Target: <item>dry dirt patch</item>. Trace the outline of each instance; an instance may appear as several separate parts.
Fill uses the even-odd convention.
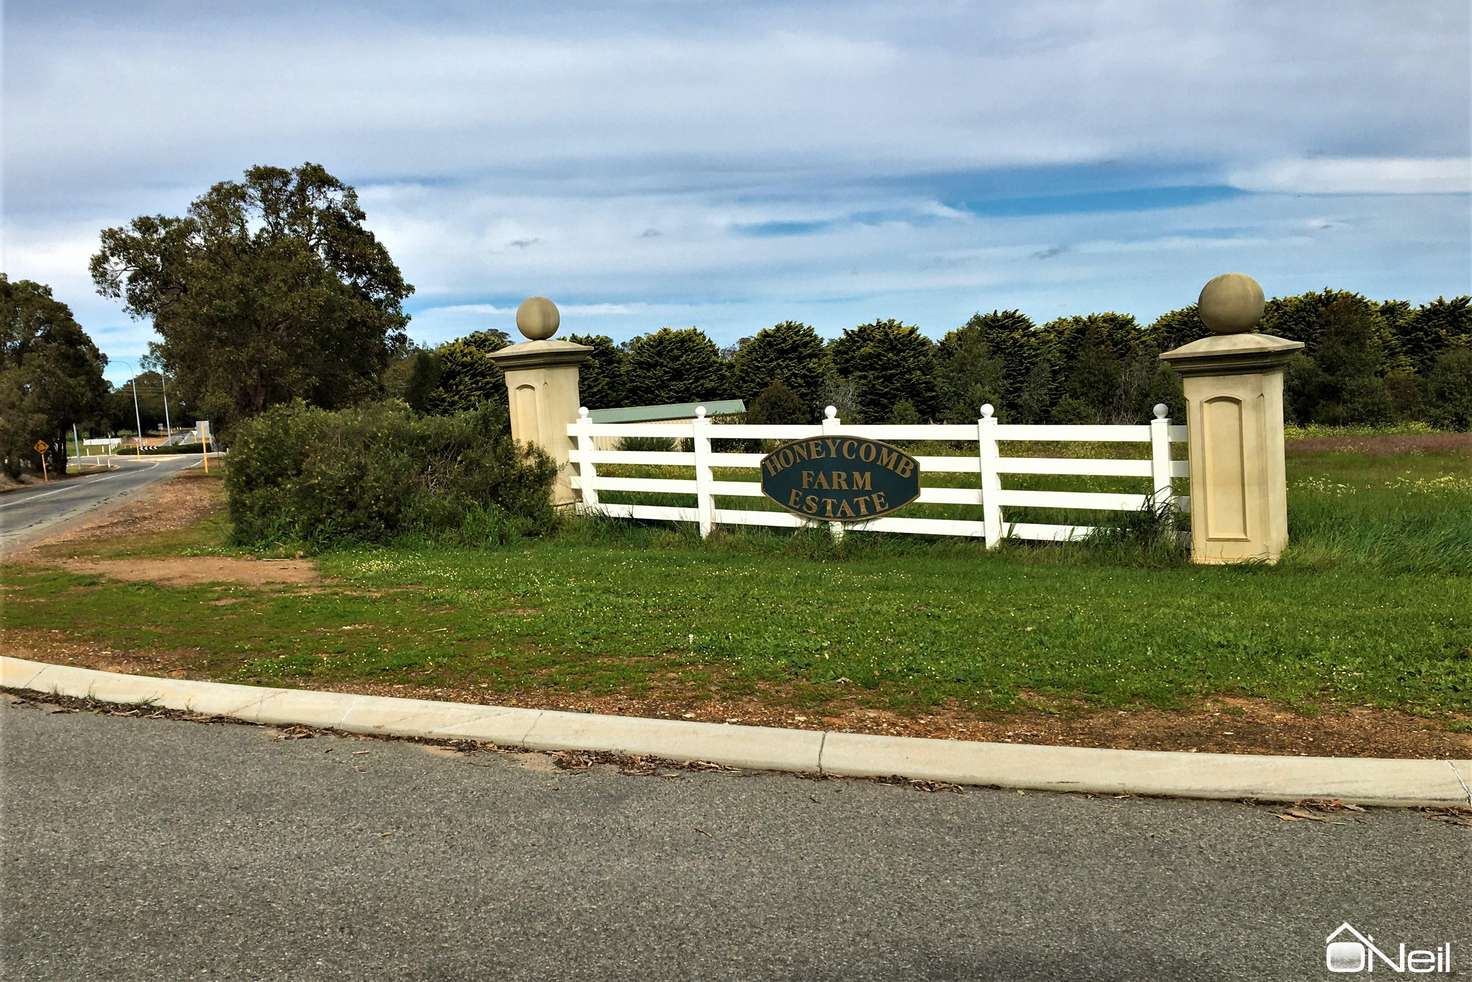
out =
[[[283,585],[313,585],[322,581],[314,561],[302,559],[255,559],[224,557],[163,557],[106,560],[92,559],[66,559],[57,564],[70,571],[95,574],[126,581],[149,582],[166,586],[188,586],[215,583],[229,583],[248,586]]]
[[[1465,758],[1472,754],[1472,734],[1449,731],[1444,721],[1386,709],[1354,706],[1305,716],[1263,699],[1217,697],[1183,709],[1132,708],[1115,710],[1077,709],[1061,713],[1025,709],[1010,713],[984,713],[949,704],[915,715],[833,701],[815,710],[795,709],[779,690],[766,697],[719,698],[705,692],[670,684],[643,695],[569,693],[552,690],[506,690],[360,682],[321,682],[313,687],[352,693],[514,706],[538,709],[955,740],[1169,751],[1395,758]]]
[[[184,556],[105,558],[97,555],[97,544],[126,542],[137,537],[186,528],[224,508],[224,490],[220,483],[188,470],[152,486],[147,495],[133,496],[97,513],[48,540],[14,554],[14,561],[55,565],[73,572],[99,575],[130,582],[149,582],[167,586],[187,586],[226,582],[245,586],[316,585],[322,581],[315,562],[309,559],[261,559],[240,557]]]

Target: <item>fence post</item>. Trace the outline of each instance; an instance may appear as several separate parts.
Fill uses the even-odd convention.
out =
[[[1169,436],[1170,421],[1167,416],[1168,408],[1163,402],[1152,407],[1154,418],[1150,424],[1151,448],[1152,507],[1155,511],[1168,513],[1174,510],[1174,498],[1171,471],[1171,446]]]
[[[592,459],[596,446],[591,430],[592,424],[587,407],[579,407],[577,425],[577,447],[579,454],[578,474],[581,486],[581,498],[583,506],[587,509],[595,508],[599,503],[596,487],[596,469]]]
[[[994,550],[1000,543],[1003,532],[1001,507],[998,500],[1001,489],[1000,475],[998,471],[999,450],[995,433],[998,424],[994,416],[994,407],[988,403],[981,407],[981,417],[978,421],[978,437],[984,531],[986,548]]]
[[[822,433],[827,434],[836,433],[841,425],[836,406],[830,405],[824,409],[825,417],[822,423]],[[842,522],[828,522],[829,532],[834,542],[840,542],[844,539],[845,530]]]
[[[714,526],[714,497],[712,489],[713,475],[709,461],[711,446],[708,431],[711,424],[707,417],[706,406],[696,406],[696,417],[692,422],[692,444],[695,461],[695,478],[697,486],[697,512],[700,535],[704,538],[709,536]]]

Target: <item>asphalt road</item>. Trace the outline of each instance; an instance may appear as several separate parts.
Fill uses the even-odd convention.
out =
[[[0,494],[0,554],[29,542],[48,531],[55,531],[102,504],[136,491],[182,470],[200,463],[199,455],[171,455],[166,457],[138,461],[121,456],[113,458],[121,468],[106,473],[76,477]]]
[[[1345,919],[1382,943],[1453,944],[1453,969],[1472,972],[1472,832],[1400,810],[1344,816],[1337,825],[1281,821],[1271,807],[976,790],[928,793],[902,786],[764,774],[680,771],[670,776],[628,776],[605,766],[563,772],[542,755],[435,752],[415,744],[322,736],[290,740],[267,728],[56,711],[0,699],[4,778],[3,976],[8,979],[806,979],[1342,979],[1325,971],[1324,938]]]

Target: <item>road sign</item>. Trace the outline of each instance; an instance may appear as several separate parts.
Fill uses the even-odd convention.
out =
[[[197,420],[197,426],[198,436],[201,444],[203,465],[204,473],[208,474],[209,470],[209,446],[211,438],[210,433],[210,424],[209,420]]]
[[[917,460],[900,449],[872,440],[848,436],[821,436],[783,443],[765,456],[761,463],[761,485],[764,493],[785,508],[807,518],[843,522],[868,520],[891,512],[914,500],[920,494],[920,466]]]
[[[49,484],[49,474],[47,466],[46,452],[49,448],[47,442],[39,438],[33,445],[34,450],[40,455],[41,462],[43,470],[43,480]]]

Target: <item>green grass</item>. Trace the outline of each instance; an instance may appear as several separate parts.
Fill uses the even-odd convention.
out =
[[[121,650],[163,650],[191,675],[276,684],[364,681],[443,687],[503,698],[559,693],[741,697],[809,707],[858,706],[913,712],[948,705],[983,711],[1007,710],[1040,698],[1097,707],[1180,706],[1214,694],[1260,697],[1303,709],[1362,704],[1433,714],[1472,714],[1472,468],[1464,451],[1367,459],[1337,452],[1290,458],[1290,521],[1295,541],[1279,567],[1195,567],[1129,539],[1061,546],[1010,545],[990,554],[974,541],[854,534],[838,547],[821,531],[738,530],[701,542],[690,528],[611,521],[572,522],[556,536],[491,551],[426,546],[346,549],[319,557],[327,589],[167,588],[29,566],[5,570],[0,627],[27,633],[54,630]],[[224,522],[216,518],[167,539],[119,545],[130,556],[224,549]]]

